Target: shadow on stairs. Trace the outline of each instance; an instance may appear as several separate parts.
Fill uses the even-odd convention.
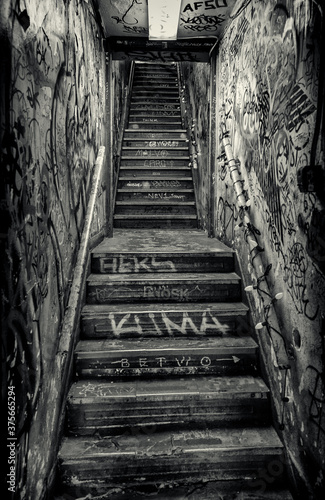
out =
[[[290,499],[284,467],[283,446],[272,426],[268,387],[261,378],[258,363],[258,347],[251,335],[248,307],[244,304],[240,276],[235,273],[234,252],[219,241],[209,238],[200,230],[117,229],[112,239],[106,239],[91,252],[91,272],[87,285],[87,303],[83,308],[81,320],[81,338],[75,351],[75,380],[70,390],[67,407],[67,434],[63,440],[59,455],[59,490],[55,499],[110,499],[117,500],[150,499],[163,500]],[[263,472],[268,471],[271,481],[265,482]]]

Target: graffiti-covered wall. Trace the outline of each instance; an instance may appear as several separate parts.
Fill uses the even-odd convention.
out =
[[[9,386],[13,402],[10,407],[13,417],[9,431],[18,439],[13,442],[15,451],[9,450],[11,458],[15,457],[16,469],[8,470],[15,478],[9,491],[16,498],[37,500],[47,488],[49,473],[56,459],[60,390],[57,374],[56,357],[62,322],[65,314],[90,191],[92,174],[99,147],[105,143],[105,57],[100,29],[96,22],[91,2],[83,0],[45,0],[40,2],[33,0],[3,0],[0,7],[1,34],[1,224],[2,267],[1,272],[2,293],[1,300],[2,326],[2,354],[4,382],[3,397],[6,408]],[[94,235],[103,228],[103,205],[97,207],[96,227],[92,231]]]
[[[209,154],[208,149],[209,135],[210,105],[209,101],[210,93],[210,65],[203,63],[181,63],[183,78],[182,96],[186,104],[185,111],[187,118],[187,124],[190,134],[190,138],[192,145],[192,170],[196,193],[196,200],[199,220],[201,229],[206,229],[208,222],[208,209],[210,192],[209,175]]]
[[[247,285],[256,287],[250,292],[254,321],[263,323],[258,333],[261,344],[267,345],[267,318],[269,307],[275,308],[288,357],[290,370],[279,370],[278,360],[271,349],[262,349],[275,403],[278,428],[287,446],[291,462],[298,477],[303,478],[310,487],[308,498],[313,498],[324,486],[325,413],[321,410],[324,403],[325,312],[324,237],[324,189],[301,186],[301,168],[317,165],[324,169],[324,147],[322,127],[323,99],[322,83],[324,79],[320,36],[323,29],[321,2],[305,0],[247,0],[239,3],[232,14],[232,22],[219,47],[217,81],[219,81],[217,112],[222,133],[229,135],[234,157],[240,172],[243,191],[249,204],[240,209],[226,160],[216,166],[217,197],[216,202],[217,236],[238,250]],[[247,231],[255,241],[254,254],[259,253],[264,265],[259,277],[253,269],[251,248],[247,244]],[[258,278],[267,279],[271,297],[259,295]],[[277,293],[283,294],[282,300],[271,301]],[[250,224],[248,228],[244,213],[249,214]],[[223,150],[221,141],[219,147],[222,156]]]

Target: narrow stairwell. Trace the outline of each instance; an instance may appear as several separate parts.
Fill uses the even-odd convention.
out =
[[[128,122],[124,134],[114,216],[114,227],[129,228],[140,227],[197,227],[197,219],[187,134],[182,125],[180,98],[177,68],[175,64],[153,64],[137,63],[135,67]]]
[[[187,135],[182,123],[176,65],[139,64],[135,69],[129,117],[124,136],[114,218],[114,237],[105,240],[91,252],[91,271],[87,283],[86,303],[81,315],[81,337],[75,352],[75,380],[70,390],[67,407],[67,431],[59,455],[59,475],[64,498],[128,500],[149,498],[163,500],[290,499],[283,463],[283,447],[271,423],[269,390],[260,375],[257,344],[251,334],[249,311],[243,300],[241,278],[236,272],[234,252],[217,240],[208,238],[203,232],[196,229],[197,219]]]
[[[67,410],[68,434],[63,441],[59,457],[62,486],[69,498],[133,499],[137,498],[209,500],[259,498],[290,499],[283,471],[283,446],[271,425],[269,391],[259,374],[257,345],[250,333],[248,309],[242,301],[240,276],[235,273],[233,252],[219,241],[210,239],[200,230],[128,230],[116,229],[113,238],[106,239],[92,252],[91,267],[87,290],[87,303],[82,311],[81,326],[82,337],[75,351],[76,379],[70,390]],[[261,471],[270,470],[270,463],[275,471],[269,484],[263,483]]]

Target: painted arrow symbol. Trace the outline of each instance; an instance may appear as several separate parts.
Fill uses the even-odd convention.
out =
[[[232,358],[224,358],[216,359],[217,362],[222,361],[233,361],[234,363],[238,363],[240,360],[241,359],[235,356],[230,357]]]

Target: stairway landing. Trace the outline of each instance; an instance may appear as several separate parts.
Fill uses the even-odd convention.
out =
[[[121,253],[128,252],[133,254],[135,252],[156,252],[168,254],[176,252],[190,254],[211,252],[231,256],[233,252],[226,245],[214,238],[208,238],[206,234],[201,230],[189,229],[160,229],[126,229],[115,229],[114,234],[112,238],[107,238],[96,247],[96,254],[107,251]]]

